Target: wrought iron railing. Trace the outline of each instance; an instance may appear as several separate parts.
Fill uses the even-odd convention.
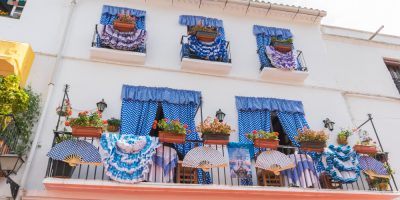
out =
[[[297,63],[297,67],[294,69],[297,71],[302,71],[307,72],[308,70],[308,68],[304,57],[304,53],[300,50],[296,50],[296,53],[295,51],[294,55],[296,58]],[[260,69],[262,69],[266,67],[275,68],[270,62],[266,62],[268,63],[261,63],[261,65]],[[261,49],[260,47],[257,51],[258,55],[260,53]],[[265,52],[261,52],[264,53],[265,55]]]
[[[91,46],[93,47],[109,49],[113,49],[112,48],[105,46],[101,44],[101,40],[100,35],[101,33],[98,32],[98,26],[101,26],[97,24],[96,23],[94,33],[92,38],[92,42]],[[146,42],[145,42],[137,48],[133,50],[128,50],[126,51],[142,53],[146,53]]]
[[[196,53],[190,50],[188,40],[189,36],[185,35],[184,34],[181,38],[180,45],[181,43],[181,59],[186,58],[196,59],[201,60],[209,60],[198,56]],[[213,60],[211,60],[210,61],[227,63],[231,63],[230,43],[229,41],[225,41],[227,42],[226,48],[227,54],[226,56],[222,56],[217,59]]]

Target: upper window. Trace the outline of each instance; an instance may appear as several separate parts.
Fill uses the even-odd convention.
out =
[[[257,44],[259,57],[261,66],[260,65],[260,70],[266,67],[270,67],[287,70],[307,71],[300,57],[302,52],[294,50],[293,41],[293,35],[289,29],[270,27],[254,25],[253,29],[253,33],[256,37]]]
[[[180,24],[187,26],[187,36],[183,36],[182,41],[182,57],[190,58],[213,61],[226,62],[224,63],[230,62],[229,49],[229,43],[225,39],[225,35],[222,20],[212,18],[208,18],[200,16],[181,15],[179,20]]]
[[[18,19],[20,18],[25,5],[27,0],[0,0],[0,16],[4,16]]]
[[[400,93],[400,60],[392,59],[385,58],[384,61],[391,75],[396,86]]]

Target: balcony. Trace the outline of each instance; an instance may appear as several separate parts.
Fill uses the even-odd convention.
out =
[[[299,84],[303,83],[306,78],[307,78],[309,74],[303,54],[303,52],[297,49],[295,57],[296,55],[297,66],[295,69],[291,70],[278,69],[270,64],[267,66],[263,66],[263,67],[260,73],[260,79],[267,81],[283,83],[295,83]]]
[[[399,196],[398,190],[392,178],[390,182],[390,189],[386,191],[376,191],[370,185],[365,174],[361,175],[356,182],[347,184],[336,183],[325,176],[316,172],[315,164],[306,164],[305,160],[312,162],[305,154],[299,154],[297,147],[285,146],[279,146],[278,151],[293,157],[298,165],[294,170],[306,169],[308,173],[303,173],[295,183],[288,172],[283,172],[279,175],[254,167],[254,159],[252,166],[254,172],[252,180],[254,184],[246,187],[242,178],[232,177],[229,167],[209,169],[209,177],[212,183],[205,184],[207,175],[205,171],[192,168],[182,167],[180,160],[173,173],[164,173],[163,168],[159,171],[150,172],[147,181],[137,184],[127,184],[111,181],[106,174],[103,166],[79,165],[73,168],[68,177],[57,176],[69,169],[59,162],[49,159],[46,176],[43,182],[47,190],[40,192],[30,192],[26,194],[27,199],[58,198],[68,196],[75,199],[125,199],[133,195],[137,198],[154,199],[166,198],[183,199],[217,199],[237,198],[246,199],[263,198],[267,196],[273,199],[387,199],[393,199]],[[164,156],[171,158],[171,145],[165,144],[157,149],[156,155],[161,155],[163,162],[168,160]],[[227,147],[223,145],[205,145],[220,152],[227,158]],[[92,144],[98,148],[98,140],[91,138],[79,138]],[[72,133],[66,132],[55,132],[55,139],[68,136]],[[202,141],[190,141],[196,146],[203,146]]]
[[[92,43],[90,50],[90,58],[93,60],[103,61],[117,63],[127,65],[133,65],[137,64],[142,65],[145,63],[146,57],[146,47],[145,40],[141,42],[134,43],[134,47],[124,48],[127,50],[121,50],[116,43],[111,49],[110,45],[104,45],[101,38],[101,34],[104,28],[104,25],[95,25],[95,31],[93,36]],[[109,44],[113,43],[111,40]]]
[[[232,66],[231,61],[230,50],[230,46],[228,41],[226,41],[226,47],[223,47],[224,51],[223,55],[219,55],[214,57],[207,57],[210,55],[206,55],[206,57],[200,57],[198,53],[192,49],[190,47],[188,39],[189,39],[189,36],[182,36],[181,41],[181,69],[184,71],[194,72],[206,74],[217,75],[226,75],[230,73]],[[208,44],[204,44],[205,46]]]

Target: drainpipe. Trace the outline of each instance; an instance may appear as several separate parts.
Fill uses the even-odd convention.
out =
[[[53,95],[53,91],[55,83],[57,79],[57,75],[59,71],[60,66],[67,36],[68,31],[70,27],[73,12],[76,6],[77,2],[76,0],[71,0],[70,7],[68,12],[66,24],[62,33],[61,43],[58,50],[55,63],[52,74],[51,73],[50,81],[48,85],[48,91],[47,95],[42,111],[38,124],[38,126],[32,143],[32,147],[29,154],[20,184],[20,188],[17,195],[16,200],[20,200],[25,187],[32,163],[35,155],[39,140],[41,135],[47,111],[48,111],[49,104]]]

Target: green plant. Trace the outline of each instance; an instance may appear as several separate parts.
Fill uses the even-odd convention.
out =
[[[293,43],[293,39],[291,38],[285,40],[281,40],[276,37],[271,37],[271,42],[274,43],[275,42],[288,43],[292,44]]]
[[[250,133],[246,134],[246,137],[250,140],[254,141],[254,139],[267,139],[278,140],[279,134],[278,132],[267,132],[263,130],[258,130],[260,131],[254,130]]]
[[[64,141],[69,140],[73,138],[73,136],[68,134],[60,134],[62,135],[58,135],[55,139],[55,144],[58,144]]]
[[[389,178],[376,177],[372,178],[370,176],[370,182],[371,186],[378,189],[379,190],[386,190],[387,186],[388,185],[390,181]],[[383,188],[382,186],[383,183]]]
[[[155,120],[153,124],[153,129],[155,129],[158,127],[161,131],[170,132],[182,135],[185,135],[187,131],[190,132],[190,130],[187,130],[188,126],[189,125],[180,123],[178,119],[174,120],[170,120],[166,118],[160,120],[159,121]]]
[[[69,100],[67,99],[65,99],[63,105],[56,108],[56,111],[58,115],[64,117],[68,117],[72,115],[72,108]]]
[[[328,135],[323,131],[316,131],[309,129],[305,127],[302,132],[300,128],[298,131],[298,135],[294,138],[299,142],[315,141],[318,142],[326,142],[328,139]]]
[[[352,135],[352,131],[348,130],[343,130],[343,129],[338,133],[338,137],[346,137],[347,138],[351,136]]]
[[[215,118],[215,119],[211,121],[211,117],[207,117],[203,123],[204,124],[200,124],[196,127],[196,131],[199,132],[201,132],[203,134],[225,134],[229,135],[230,133],[234,131],[227,123],[219,122],[219,120]]]
[[[214,27],[210,27],[199,25],[194,26],[190,27],[188,32],[189,32],[190,35],[194,35],[198,32],[200,31],[201,32],[216,33],[217,33],[217,29]]]
[[[115,118],[112,118],[107,120],[108,126],[111,126],[120,127],[121,121],[120,120]]]
[[[29,101],[29,97],[25,90],[19,86],[20,80],[16,75],[10,75],[5,77],[0,75],[0,123],[1,123],[0,127],[4,130],[7,126],[11,119],[5,115],[13,114],[17,114],[23,112],[24,112],[28,109]]]
[[[121,13],[123,14],[118,14],[118,18],[115,21],[122,23],[129,24],[135,24],[136,20],[136,18],[131,16],[132,15]]]
[[[10,138],[11,140],[15,139],[15,149],[11,149],[15,153],[21,155],[25,154],[27,150],[29,150],[31,144],[30,139],[33,132],[35,126],[38,120],[40,112],[40,95],[34,92],[30,86],[29,86],[24,89],[25,93],[29,96],[29,99],[27,109],[23,112],[18,113],[14,114],[15,122],[15,127],[10,127],[6,129],[0,131],[0,136],[4,138]]]
[[[99,111],[88,114],[90,113],[87,111],[83,111],[85,112],[81,112],[78,114],[78,118],[72,118],[66,121],[65,124],[66,126],[75,127],[92,127],[105,128],[105,127],[107,124],[107,120],[102,120],[101,118],[102,116],[100,112]]]

